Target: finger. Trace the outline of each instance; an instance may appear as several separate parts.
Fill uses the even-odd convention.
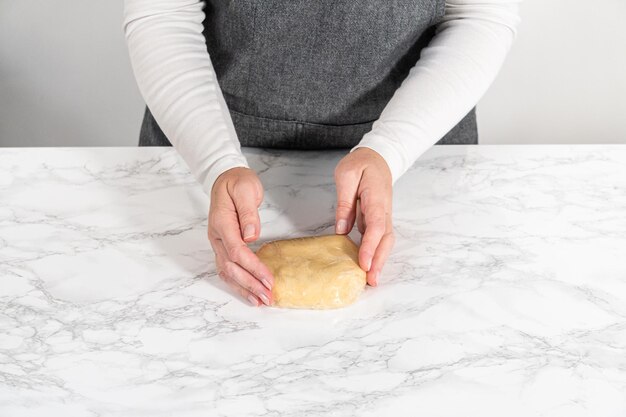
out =
[[[235,184],[232,191],[228,191],[235,206],[238,218],[241,235],[242,239],[247,242],[251,242],[257,240],[260,234],[260,220],[258,212],[258,208],[262,202],[263,194],[263,190],[257,183],[249,181],[243,181]]]
[[[378,284],[380,276],[383,266],[387,259],[395,243],[395,237],[389,221],[389,227],[383,236],[380,243],[377,248],[373,258],[370,270],[367,274],[367,281],[369,285],[374,286]]]
[[[218,261],[217,264],[218,266],[219,276],[244,297],[248,299],[252,305],[258,306],[259,298],[265,305],[270,305],[273,301],[272,293],[256,279],[237,264],[228,260],[225,247],[220,241],[216,241],[215,247]]]
[[[251,293],[263,301],[264,304],[269,306],[273,302],[272,297],[272,293],[268,289],[249,273],[234,262],[226,261],[225,264],[225,271],[228,276],[232,278],[234,282],[238,284],[242,288]]]
[[[247,299],[250,304],[256,307],[260,305],[261,301],[253,294],[244,288],[239,285],[232,279],[229,278],[224,280],[234,292],[239,294],[245,299]]]
[[[369,189],[365,189],[360,196],[361,205],[363,216],[363,220],[365,224],[365,231],[363,235],[359,252],[359,263],[362,269],[370,272],[372,259],[381,240],[386,230],[386,219],[387,217],[385,199],[377,193],[373,192]]]
[[[274,280],[270,270],[260,260],[245,243],[241,238],[237,224],[237,220],[229,219],[225,219],[218,228],[220,233],[218,238],[224,246],[226,258],[240,266],[254,277],[265,285],[267,289],[271,290]]]
[[[239,294],[251,304],[254,306],[258,306],[260,302],[259,298],[244,288],[238,285],[231,277],[227,275],[224,265],[225,257],[225,251],[221,243],[211,236],[208,236],[215,254],[215,262],[218,275],[222,281],[226,282],[234,291]]]
[[[335,232],[338,234],[348,234],[354,225],[356,214],[356,204],[358,187],[361,178],[360,173],[358,174],[336,170],[335,175],[337,197],[336,216],[335,224],[336,222]]]

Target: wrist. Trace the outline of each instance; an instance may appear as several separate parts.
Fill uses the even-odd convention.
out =
[[[228,168],[219,174],[214,181],[211,189],[211,193],[213,193],[215,189],[223,184],[228,187],[228,182],[232,177],[237,176],[252,170],[250,168],[246,167],[237,166],[237,167]]]
[[[243,155],[235,155],[222,158],[215,162],[206,173],[203,182],[202,180],[203,191],[209,196],[210,196],[218,178],[228,171],[234,168],[248,168],[247,162]]]
[[[397,148],[383,140],[366,140],[365,138],[349,152],[355,152],[360,149],[366,149],[377,154],[382,160],[384,160],[391,177],[391,183],[394,184],[397,180],[407,169],[405,160],[406,158],[399,152]]]

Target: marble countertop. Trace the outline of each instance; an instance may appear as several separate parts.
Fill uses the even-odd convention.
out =
[[[368,287],[357,303],[341,310],[309,311],[250,306],[216,276],[212,252],[206,237],[207,198],[172,148],[44,148],[0,149],[0,416],[81,416],[517,416],[626,416],[626,145],[482,146],[435,146],[395,185],[394,218],[397,242],[377,288]],[[343,152],[291,152],[244,149],[267,189],[262,211],[262,241],[332,232],[334,199],[333,169]]]

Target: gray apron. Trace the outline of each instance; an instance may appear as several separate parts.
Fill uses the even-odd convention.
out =
[[[204,33],[213,65],[239,139],[242,146],[294,149],[349,148],[355,146],[368,131],[394,93],[418,59],[421,51],[434,36],[434,27],[444,15],[444,0],[207,0],[205,10]],[[441,140],[437,144],[478,144],[475,108]],[[139,142],[139,146],[172,146],[146,106]]]

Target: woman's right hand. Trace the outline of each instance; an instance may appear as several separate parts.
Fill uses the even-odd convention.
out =
[[[216,257],[216,264],[219,277],[256,307],[260,300],[267,305],[273,304],[271,289],[274,282],[272,274],[246,244],[257,240],[260,234],[260,219],[258,213],[258,209],[263,199],[263,188],[260,180],[254,171],[248,168],[236,167],[223,172],[214,183],[211,192],[210,207],[208,217],[208,237]]]

